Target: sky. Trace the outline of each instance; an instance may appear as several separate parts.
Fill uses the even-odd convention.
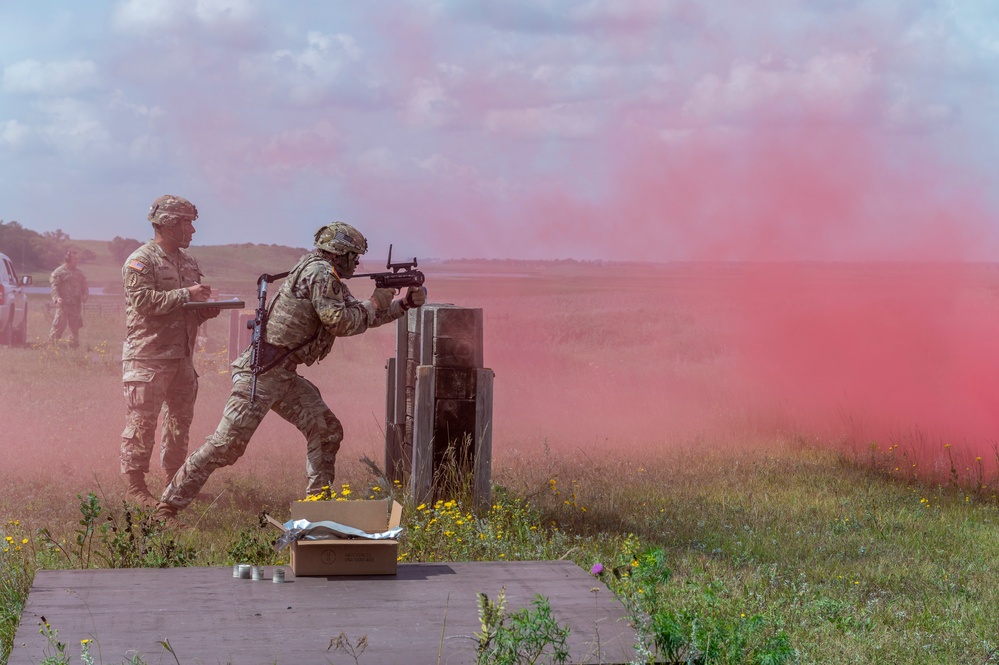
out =
[[[381,2],[264,2],[260,0],[10,0],[0,3],[0,218],[39,231],[63,230],[75,239],[150,238],[146,212],[156,196],[168,193],[189,197],[200,209],[195,244],[264,243],[308,247],[318,226],[341,219],[360,228],[379,257],[393,242],[397,256],[638,261],[742,261],[995,260],[999,246],[999,122],[999,4],[991,0],[711,0],[396,0]]]

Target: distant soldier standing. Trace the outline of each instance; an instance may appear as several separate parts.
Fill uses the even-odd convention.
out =
[[[318,388],[295,371],[300,363],[309,366],[327,357],[337,337],[353,336],[402,317],[409,308],[423,306],[426,296],[423,287],[410,287],[404,298],[393,301],[394,289],[376,288],[368,300],[356,300],[343,281],[354,274],[360,256],[367,251],[366,239],[353,227],[339,221],[320,228],[314,236],[315,250],[302,258],[292,269],[270,304],[261,355],[269,369],[258,375],[255,397],[251,401],[251,348],[246,349],[233,364],[233,387],[217,429],[188,459],[163,492],[156,515],[170,524],[178,511],[188,506],[216,468],[234,464],[240,458],[265,415],[271,410],[297,427],[306,438],[307,494],[316,494],[334,481],[336,456],[344,433],[340,422],[323,400]]]
[[[122,271],[126,302],[126,334],[122,352],[126,426],[122,434],[121,471],[127,478],[126,498],[148,507],[156,506],[156,500],[148,490],[145,480],[153,450],[158,417],[163,410],[160,452],[160,461],[168,482],[185,460],[198,385],[198,381],[193,362],[198,327],[202,322],[219,314],[219,308],[189,310],[182,307],[183,303],[208,301],[211,287],[200,283],[203,275],[196,260],[184,250],[190,246],[198,213],[192,202],[178,196],[164,195],[155,200],[148,215],[155,237],[133,252],[125,262]]]
[[[70,343],[73,348],[79,347],[79,329],[83,327],[82,306],[88,300],[89,292],[86,277],[77,266],[79,252],[75,249],[70,249],[66,252],[64,263],[55,269],[50,275],[51,295],[56,310],[49,336],[51,342],[59,341],[68,326],[70,333]]]

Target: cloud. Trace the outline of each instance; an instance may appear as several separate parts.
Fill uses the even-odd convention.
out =
[[[493,110],[486,113],[484,123],[486,130],[495,134],[504,134],[538,138],[552,137],[573,138],[582,138],[594,136],[600,128],[600,121],[588,113],[583,112],[577,105],[559,104],[553,106],[516,109]]]
[[[0,125],[0,144],[13,148],[17,148],[25,143],[32,133],[32,129],[14,119],[3,121]]]
[[[622,68],[615,66],[598,65],[589,63],[577,63],[562,65],[546,64],[538,65],[531,73],[531,79],[545,85],[547,90],[561,91],[565,94],[606,90],[622,73]]]
[[[401,175],[403,169],[401,161],[390,148],[383,146],[378,146],[365,151],[357,157],[357,162],[360,172],[364,175],[379,178],[395,177]]]
[[[14,93],[61,96],[73,94],[93,88],[98,84],[97,66],[90,60],[76,60],[49,62],[41,62],[29,58],[4,67],[2,87],[5,92]]]
[[[144,32],[160,29],[173,29],[190,22],[211,26],[247,22],[253,19],[255,15],[253,4],[248,0],[124,0],[115,7],[112,16],[112,27],[120,32]]]
[[[319,121],[315,126],[304,129],[287,130],[272,137],[261,147],[258,161],[263,168],[276,172],[296,172],[307,169],[322,172],[333,169],[342,150],[342,138],[337,130],[328,122]]]
[[[162,27],[173,23],[176,19],[182,3],[176,0],[125,0],[116,6],[113,12],[112,21],[113,26],[120,31],[137,30],[146,30],[151,28]]]
[[[306,46],[302,51],[280,50],[271,55],[274,61],[288,60],[293,68],[299,71],[308,72],[320,78],[334,78],[347,63],[360,60],[361,52],[354,38],[346,34],[327,35],[317,31],[309,31],[306,36]]]
[[[252,18],[255,14],[253,4],[248,0],[195,0],[194,13],[200,20],[206,23],[235,22],[241,22]]]
[[[691,22],[699,18],[700,12],[691,3],[666,0],[587,0],[583,3],[576,0],[482,0],[472,3],[459,0],[449,0],[443,5],[451,15],[458,19],[487,25],[497,30],[518,33],[553,33],[570,34],[580,31],[603,34],[614,33],[644,34],[659,27],[666,18],[675,21]]]
[[[439,153],[435,153],[429,157],[420,161],[418,165],[421,170],[435,178],[436,182],[445,186],[452,185],[466,191],[470,191],[498,201],[508,200],[511,193],[510,184],[503,178],[488,178],[476,165],[463,162],[459,162]]]
[[[243,58],[239,65],[240,74],[247,80],[261,83],[276,91],[285,91],[295,103],[303,105],[333,103],[342,104],[347,101],[369,100],[378,96],[378,83],[364,71],[364,52],[354,37],[344,33],[328,34],[313,30],[306,33],[304,46],[299,49],[279,49]]]
[[[884,114],[885,124],[889,129],[906,132],[920,132],[929,131],[955,122],[960,117],[960,109],[953,104],[923,100],[917,100],[907,95],[895,100],[886,107]]]
[[[427,128],[436,128],[446,124],[449,118],[458,110],[456,102],[450,98],[442,83],[436,79],[417,78],[413,82],[411,91],[405,102],[405,109],[404,114],[407,121],[414,125]]]
[[[161,106],[148,106],[131,102],[122,90],[115,90],[112,94],[108,108],[111,110],[124,110],[136,117],[153,119],[161,117],[166,113]]]
[[[866,94],[874,88],[878,81],[873,65],[873,50],[850,53],[824,53],[797,63],[791,59],[769,56],[757,62],[741,60],[733,62],[724,78],[710,73],[696,83],[683,109],[687,115],[714,122],[752,121],[761,117],[806,117],[818,114],[844,118],[854,116],[862,108]]]
[[[102,123],[99,111],[90,105],[71,98],[64,98],[40,103],[38,108],[46,118],[36,127],[39,134],[59,153],[82,153],[96,151],[102,152],[108,149],[110,142],[110,135]]]

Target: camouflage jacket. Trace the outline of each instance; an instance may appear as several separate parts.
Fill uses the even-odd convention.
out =
[[[123,360],[142,359],[175,359],[193,356],[198,326],[208,318],[204,310],[192,311],[182,309],[182,305],[191,298],[188,287],[200,282],[203,275],[196,260],[181,248],[173,257],[163,251],[155,241],[150,240],[131,254],[125,262],[122,271],[126,302],[126,331],[122,356]]]
[[[331,263],[318,252],[312,252],[301,259],[292,270],[269,305],[265,339],[268,343],[289,350],[298,349],[288,358],[294,362],[310,365],[327,356],[337,337],[353,336],[402,317],[406,313],[399,300],[394,301],[388,309],[376,311],[372,302],[357,300],[335,272]],[[247,357],[235,363],[244,366]]]
[[[80,268],[70,268],[64,263],[55,269],[50,275],[51,295],[54,304],[60,297],[65,305],[79,305],[85,300],[89,293],[87,281]]]

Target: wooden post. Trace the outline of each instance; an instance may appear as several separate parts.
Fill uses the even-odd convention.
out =
[[[402,480],[401,475],[401,448],[402,442],[395,417],[396,411],[396,372],[397,358],[388,358],[386,364],[386,377],[387,375],[385,434],[386,439],[385,448],[385,471],[388,481]]]
[[[230,310],[229,325],[228,356],[230,365],[250,343],[252,336],[252,331],[247,326],[247,322],[253,320],[255,315],[255,310],[237,309]]]
[[[434,367],[427,365],[417,367],[416,393],[414,416],[414,425],[413,466],[411,482],[413,501],[419,503],[432,503],[433,492],[434,420],[434,395],[436,391]]]
[[[473,503],[476,514],[480,516],[487,514],[491,508],[491,460],[492,438],[492,405],[494,372],[490,369],[478,369],[476,378],[475,437]]]
[[[402,483],[411,462],[410,458],[411,442],[406,441],[407,399],[407,389],[406,375],[408,364],[408,331],[406,317],[397,320],[396,357],[388,360],[387,369],[385,472],[390,482],[398,481]]]

